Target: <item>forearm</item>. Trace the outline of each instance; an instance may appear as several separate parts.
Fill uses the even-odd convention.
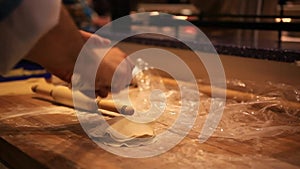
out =
[[[84,44],[84,41],[79,32],[76,26],[67,12],[63,7],[60,14],[59,23],[39,40],[37,44],[34,47],[27,55],[25,58],[32,61],[37,63],[45,67],[49,72],[53,73],[64,80],[70,82],[73,71],[77,57],[81,49]]]

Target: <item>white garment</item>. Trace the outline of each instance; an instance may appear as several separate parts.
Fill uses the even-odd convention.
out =
[[[6,18],[0,22],[0,74],[4,74],[9,70],[20,60],[25,56],[40,38],[58,23],[61,4],[61,0],[23,0],[19,6]]]

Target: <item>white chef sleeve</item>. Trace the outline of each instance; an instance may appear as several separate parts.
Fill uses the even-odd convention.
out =
[[[40,38],[58,23],[61,4],[61,0],[23,0],[18,7],[13,10],[8,16],[0,21],[0,74],[3,74],[13,67],[15,64],[25,56]]]

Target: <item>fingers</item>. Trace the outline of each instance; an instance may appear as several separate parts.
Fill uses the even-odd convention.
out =
[[[92,35],[91,40],[96,42],[93,43],[99,44],[97,45],[104,47],[102,46],[107,46],[112,42],[108,39],[104,38],[97,35]]]
[[[100,98],[104,98],[107,97],[110,90],[109,88],[105,87],[100,87],[99,89],[95,91],[96,95],[102,97]]]
[[[129,86],[130,83],[132,78],[132,71],[134,67],[134,64],[128,59],[126,54],[119,49],[114,47],[108,52],[102,60],[97,72],[96,84],[96,88],[103,92],[106,90],[110,92],[117,93],[121,91],[123,89]]]
[[[126,61],[128,65],[131,70],[132,73],[133,68],[134,70],[135,65],[133,61],[128,57],[126,56],[125,62]]]
[[[90,38],[92,34],[88,32],[81,30],[79,30],[79,32],[84,40],[86,41]]]
[[[112,87],[112,92],[116,93],[125,88],[129,86],[131,82],[132,78],[132,72],[133,68],[132,64],[129,63],[127,59],[124,59],[120,65],[118,67],[115,73],[114,74],[113,80],[111,85]]]
[[[88,43],[92,43],[96,46],[99,47],[108,46],[111,42],[110,40],[102,37],[96,34],[93,34],[85,31],[79,30],[80,33],[82,37],[85,41],[89,41],[87,40],[91,41]]]
[[[88,32],[80,31],[83,39],[88,40],[88,44],[81,53],[85,56],[81,58],[81,62],[79,63],[84,64],[78,67],[78,73],[79,78],[76,82],[76,78],[73,78],[75,82],[74,86],[80,90],[90,90],[95,89],[96,94],[102,97],[107,97],[108,92],[112,92],[116,93],[123,89],[129,85],[132,78],[132,72],[134,65],[132,62],[123,51],[116,47],[111,48],[104,57],[101,54],[97,53],[99,51],[96,49],[102,46],[107,45],[111,42],[110,41],[97,35],[94,35]],[[92,73],[96,71],[96,77],[94,78]],[[100,65],[95,64],[101,61]]]

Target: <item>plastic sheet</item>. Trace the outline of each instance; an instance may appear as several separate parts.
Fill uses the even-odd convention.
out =
[[[223,116],[218,126],[213,135],[215,137],[228,138],[240,140],[248,140],[265,137],[274,137],[280,135],[287,135],[300,132],[300,109],[297,109],[289,107],[283,102],[290,102],[294,104],[300,104],[300,90],[299,86],[292,86],[285,84],[277,84],[270,82],[264,82],[242,81],[238,79],[229,79],[227,82],[228,89],[245,93],[250,93],[258,96],[250,100],[246,100],[241,102],[233,99],[227,99],[227,100]],[[157,74],[151,74],[151,67],[141,59],[138,60],[138,66],[141,71],[137,81],[138,82],[139,90],[131,90],[132,102],[135,108],[141,111],[148,109],[151,105],[154,106],[165,105],[165,113],[160,116],[160,118],[156,117],[160,121],[169,125],[176,120],[180,107],[186,114],[190,111],[198,111],[199,119],[193,128],[198,131],[207,116],[211,100],[217,98],[212,98],[202,93],[200,93],[202,108],[198,110],[195,108],[191,109],[191,105],[197,104],[193,98],[198,97],[195,90],[183,85],[182,90],[185,90],[181,97],[179,90],[171,89],[171,90],[161,85],[161,78],[157,78]],[[163,100],[161,95],[151,95],[151,90],[158,88],[162,90],[165,98]],[[190,110],[181,107],[182,100],[187,100],[189,104]],[[203,79],[198,79],[198,83],[204,83]],[[140,116],[150,116],[147,114],[140,114]],[[160,86],[153,86],[153,84],[160,84]]]

